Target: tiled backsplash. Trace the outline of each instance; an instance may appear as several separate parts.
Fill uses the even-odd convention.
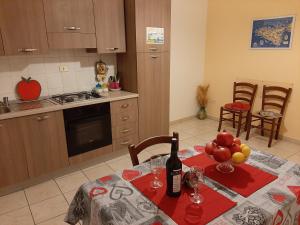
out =
[[[84,49],[78,50],[59,50],[51,51],[46,55],[24,56],[14,56],[0,57],[0,98],[7,96],[11,99],[15,99],[19,97],[15,94],[15,88],[18,82],[20,81],[22,76],[27,77],[32,77],[32,79],[38,80],[42,87],[42,91],[41,96],[45,96],[63,93],[91,90],[95,85],[95,62],[101,60],[105,62],[109,67],[109,75],[114,75],[116,68],[116,57],[114,54],[104,55],[99,55],[92,53],[86,53]],[[68,72],[59,72],[59,66],[68,66]]]

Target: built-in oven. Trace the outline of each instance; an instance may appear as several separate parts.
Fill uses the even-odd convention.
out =
[[[102,103],[100,104],[91,105],[68,109],[64,110],[64,115],[66,135],[67,140],[68,152],[69,157],[95,150],[112,144],[111,118],[110,113],[110,103]]]

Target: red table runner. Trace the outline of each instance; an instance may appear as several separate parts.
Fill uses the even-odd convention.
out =
[[[189,158],[183,161],[184,164],[190,167],[193,166],[197,166],[205,168],[205,176],[206,176],[218,182],[228,188],[236,192],[245,197],[249,196],[266,185],[278,178],[277,176],[270,174],[264,171],[244,163],[240,165],[235,167],[235,172],[228,174],[223,174],[216,170],[216,161],[215,161],[204,154],[202,154]]]
[[[162,180],[164,185],[161,189],[155,190],[150,187],[150,183],[153,179],[153,175],[149,174],[139,178],[131,182],[141,193],[154,203],[178,224],[182,225],[189,224],[193,224],[202,225],[206,224],[224,213],[235,206],[237,204],[224,196],[206,186],[201,184],[200,191],[204,198],[204,202],[198,205],[191,202],[189,198],[189,194],[193,191],[183,186],[182,195],[178,198],[173,198],[166,195],[166,175],[164,170],[162,176]]]

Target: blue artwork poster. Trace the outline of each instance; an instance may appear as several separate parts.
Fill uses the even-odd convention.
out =
[[[253,22],[251,48],[257,49],[264,48],[275,48],[282,49],[291,47],[292,37],[293,26],[295,18],[296,17],[291,16],[285,17],[265,19],[255,20]]]

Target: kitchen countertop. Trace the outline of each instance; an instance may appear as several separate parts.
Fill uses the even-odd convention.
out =
[[[96,104],[100,103],[111,102],[115,101],[128,99],[133,98],[137,98],[139,94],[122,91],[117,91],[115,92],[109,92],[107,95],[100,98],[94,99],[85,100],[76,102],[68,103],[62,105],[53,101],[49,99],[42,100],[38,103],[35,104],[34,102],[27,107],[30,109],[25,109],[25,110],[18,107],[18,104],[10,104],[11,112],[3,114],[0,114],[0,120],[2,120],[20,117],[49,112],[57,111],[61,110],[83,106]],[[37,106],[36,105],[36,104],[40,104],[41,105]],[[37,107],[39,108],[34,108]]]

